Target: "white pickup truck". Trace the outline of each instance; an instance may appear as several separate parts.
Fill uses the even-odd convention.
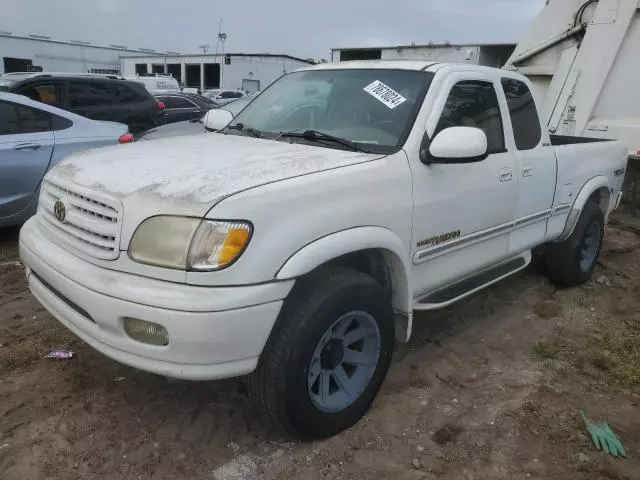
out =
[[[571,286],[587,281],[596,263],[608,215],[618,204],[627,161],[626,147],[618,142],[568,137],[550,138],[540,124],[529,80],[517,73],[473,66],[402,61],[326,64],[285,75],[254,100],[227,126],[231,116],[222,110],[210,111],[204,124],[221,132],[101,149],[75,155],[52,169],[42,185],[38,214],[22,227],[19,246],[33,296],[66,327],[103,354],[136,368],[171,377],[206,380],[251,374],[252,391],[266,417],[281,430],[304,437],[326,437],[349,427],[364,415],[380,388],[390,363],[395,341],[409,340],[414,311],[440,309],[528,266],[534,248],[543,247],[550,279]]]

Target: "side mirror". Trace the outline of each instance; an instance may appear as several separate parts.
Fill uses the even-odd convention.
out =
[[[451,127],[445,129],[438,133],[430,143],[428,153],[422,148],[420,152],[420,157],[423,162],[427,164],[434,163],[469,163],[483,161],[488,155],[488,143],[486,134],[483,130],[473,127]]]
[[[229,111],[222,109],[212,109],[207,112],[204,119],[204,125],[207,130],[212,131],[218,131],[223,129],[233,120],[234,116]]]

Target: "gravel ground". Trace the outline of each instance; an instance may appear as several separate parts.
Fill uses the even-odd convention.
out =
[[[58,324],[27,292],[23,268],[17,260],[16,230],[0,231],[0,478],[4,480],[51,479],[370,479],[640,479],[640,237],[628,230],[614,227],[608,229],[603,255],[592,281],[578,289],[558,289],[532,268],[446,310],[417,316],[415,333],[409,345],[400,345],[382,392],[363,421],[345,433],[323,442],[299,443],[277,437],[261,423],[248,398],[244,379],[220,382],[196,383],[169,380],[119,365],[89,348]],[[594,449],[579,417],[583,408],[595,419],[605,419],[621,437],[629,458],[613,459]],[[76,351],[75,359],[57,361],[43,358],[54,347]]]

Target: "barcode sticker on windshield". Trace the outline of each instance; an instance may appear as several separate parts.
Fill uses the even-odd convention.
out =
[[[364,90],[392,110],[406,101],[407,99],[391,88],[380,81],[376,80],[364,88]]]

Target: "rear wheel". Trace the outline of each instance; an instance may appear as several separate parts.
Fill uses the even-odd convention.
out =
[[[545,253],[545,259],[547,267],[547,274],[552,281],[569,286],[579,285],[587,281],[591,275],[598,259],[604,233],[604,214],[598,204],[589,200],[585,206],[570,237],[563,242],[549,245]]]
[[[636,218],[640,218],[640,194],[638,194],[632,199],[631,206],[631,212],[632,216]]]
[[[383,288],[372,278],[355,270],[342,267],[325,267],[298,281],[286,302],[262,355],[259,366],[252,378],[252,389],[254,396],[267,420],[278,429],[301,438],[321,438],[333,435],[353,425],[365,414],[375,397],[385,377],[391,360],[394,344],[394,320],[390,302]]]

